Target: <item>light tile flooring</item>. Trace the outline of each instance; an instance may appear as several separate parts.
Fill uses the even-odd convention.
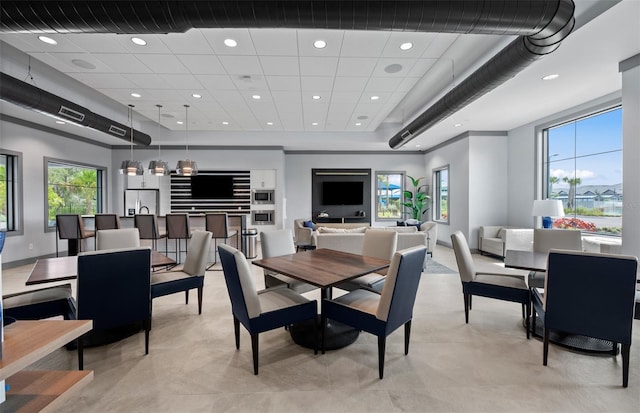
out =
[[[212,412],[228,411],[249,412],[364,412],[423,411],[466,412],[498,411],[515,412],[636,412],[640,411],[640,321],[634,321],[629,388],[622,388],[621,357],[595,356],[576,353],[551,345],[548,367],[542,366],[542,342],[537,339],[527,340],[522,325],[520,305],[478,297],[474,298],[469,324],[465,324],[460,281],[456,274],[423,274],[415,306],[409,356],[403,356],[403,333],[401,328],[388,338],[384,380],[378,380],[376,338],[363,332],[353,345],[321,355],[295,345],[283,328],[260,335],[260,375],[253,376],[249,335],[242,329],[240,351],[235,350],[229,301],[222,273],[210,270],[206,275],[203,314],[197,315],[195,295],[186,306],[183,293],[155,299],[150,355],[144,356],[144,341],[142,333],[107,346],[86,349],[84,367],[95,371],[95,378],[90,384],[72,396],[61,410],[65,412]],[[31,367],[58,369],[77,369],[76,353],[61,349]],[[30,266],[3,271],[5,293],[23,289]],[[434,254],[435,260],[453,269],[457,269],[451,248],[438,246]],[[473,255],[478,266],[490,268],[502,265],[497,259]],[[257,286],[263,286],[261,271],[254,267]]]

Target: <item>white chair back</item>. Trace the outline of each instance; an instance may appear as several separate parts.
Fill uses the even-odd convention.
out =
[[[127,248],[140,248],[140,236],[138,228],[125,228],[123,229],[112,229],[100,230],[96,232],[96,250],[105,250]]]
[[[474,280],[476,275],[475,267],[467,241],[461,231],[455,231],[451,236],[453,248],[460,276],[462,282],[470,282]]]
[[[261,241],[262,258],[267,258],[291,254],[296,252],[291,230],[287,229],[281,229],[283,230],[264,231],[260,233]]]
[[[204,275],[206,270],[211,239],[212,239],[212,233],[208,231],[197,230],[192,233],[191,240],[183,268],[183,271],[191,275]]]
[[[547,253],[552,249],[572,250],[581,251],[582,247],[581,233],[579,230],[559,229],[542,229],[538,228],[534,229],[533,248],[535,252],[540,252]]]
[[[367,229],[364,235],[362,251],[362,255],[382,259],[391,260],[397,249],[398,232],[394,231],[378,230]],[[377,271],[378,274],[386,275],[388,273],[388,269]]]
[[[242,252],[226,244],[222,244],[217,247],[233,254],[236,266],[238,277],[248,316],[250,319],[258,317],[262,313],[260,301],[253,280],[252,272],[248,261]],[[225,276],[234,274],[231,269],[224,269],[225,273]],[[228,280],[234,282],[232,278]]]

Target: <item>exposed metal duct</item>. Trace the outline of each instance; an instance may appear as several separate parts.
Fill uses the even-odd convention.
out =
[[[572,0],[438,1],[315,1],[241,1],[105,1],[97,2],[75,1],[1,1],[0,32],[114,33],[161,33],[184,32],[192,28],[299,28],[357,30],[379,30],[516,35],[521,36],[388,141],[392,148],[398,148],[434,124],[496,87],[545,54],[551,53],[572,30],[574,5]]]
[[[131,128],[123,124],[119,123],[97,114],[83,107],[37,87],[8,75],[0,72],[0,99],[13,103],[19,106],[49,115],[65,121],[71,122],[106,133],[129,142],[131,141]],[[133,140],[135,144],[147,146],[151,143],[151,137],[147,134],[133,129]]]

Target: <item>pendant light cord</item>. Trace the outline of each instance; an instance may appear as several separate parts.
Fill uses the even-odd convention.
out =
[[[188,132],[188,111],[189,105],[186,104],[184,105],[185,109],[185,131],[186,151],[186,155],[187,161],[189,158],[189,151]]]
[[[133,160],[133,144],[134,140],[133,125],[133,111],[134,105],[130,104],[129,107],[129,113],[131,129],[131,137],[130,154],[130,158],[132,162]]]
[[[161,117],[160,113],[161,109],[163,106],[159,104],[155,105],[158,107],[158,125],[157,129],[158,135],[159,136],[161,124]],[[162,160],[161,153],[161,145],[162,144],[158,143],[158,154],[159,152],[158,159],[159,161]]]

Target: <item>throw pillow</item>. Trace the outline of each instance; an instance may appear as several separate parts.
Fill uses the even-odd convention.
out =
[[[310,221],[304,221],[303,224],[304,227],[311,228],[312,230],[315,229],[315,223],[314,225],[313,221],[309,220]]]
[[[406,223],[403,221],[397,221],[396,225],[400,227],[402,226],[402,227],[406,226]]]
[[[501,228],[498,232],[498,238],[504,239],[506,233],[506,229],[505,228]]]

